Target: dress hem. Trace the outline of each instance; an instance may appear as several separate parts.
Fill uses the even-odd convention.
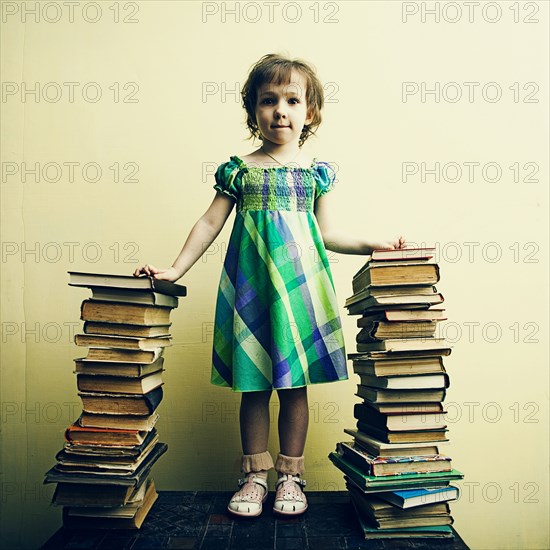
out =
[[[230,389],[235,393],[241,393],[259,391],[277,390],[292,389],[316,385],[325,384],[344,381],[349,380],[349,376],[345,378],[341,378],[334,380],[321,381],[317,382],[312,382],[308,384],[304,384],[299,386],[292,386],[274,387],[258,389],[251,389],[247,390],[239,389],[235,389],[231,386],[227,384],[223,384],[211,383],[211,385],[216,386],[222,388],[226,388]]]

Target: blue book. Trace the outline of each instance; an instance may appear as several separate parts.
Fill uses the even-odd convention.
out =
[[[458,499],[459,493],[459,488],[455,486],[449,485],[450,486],[427,488],[423,488],[382,492],[377,494],[378,497],[400,508],[405,509],[432,503],[445,502]]]

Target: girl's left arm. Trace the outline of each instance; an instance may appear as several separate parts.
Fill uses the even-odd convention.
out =
[[[336,229],[329,215],[331,198],[331,193],[327,193],[317,198],[314,205],[314,211],[323,239],[326,249],[339,253],[346,254],[367,255],[371,254],[374,249],[394,249],[405,248],[405,238],[401,235],[391,240],[372,240],[360,237],[358,238],[344,233]]]

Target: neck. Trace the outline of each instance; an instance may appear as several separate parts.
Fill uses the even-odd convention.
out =
[[[268,155],[272,155],[279,161],[284,164],[297,160],[295,159],[301,154],[301,150],[297,143],[289,143],[282,145],[274,144],[270,142],[264,142],[261,147],[261,149],[264,153]]]

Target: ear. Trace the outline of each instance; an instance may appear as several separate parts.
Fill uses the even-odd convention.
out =
[[[313,116],[313,111],[308,110],[307,116],[305,120],[305,124],[308,125],[312,122],[314,117]]]

